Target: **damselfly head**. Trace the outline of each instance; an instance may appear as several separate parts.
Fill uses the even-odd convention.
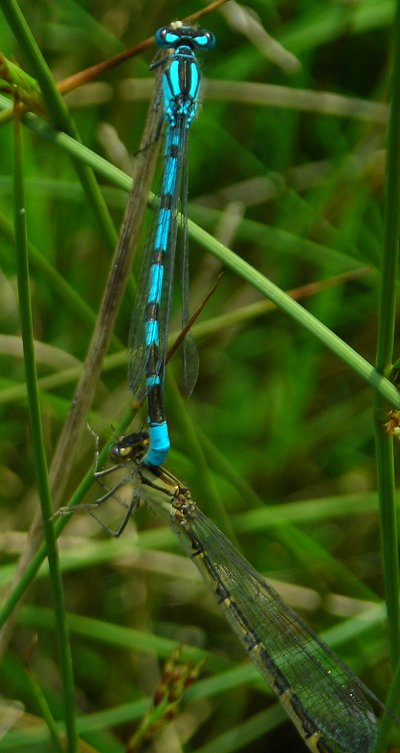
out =
[[[149,437],[147,432],[141,432],[137,433],[131,433],[120,438],[115,444],[111,446],[109,454],[113,461],[120,464],[126,463],[128,461],[138,461],[144,456],[148,449],[149,445]]]
[[[155,34],[155,38],[157,46],[164,49],[169,48],[177,48],[182,45],[186,45],[192,49],[212,49],[216,42],[215,37],[210,31],[203,29],[198,29],[194,27],[182,25],[181,22],[177,22],[169,26],[160,28]]]

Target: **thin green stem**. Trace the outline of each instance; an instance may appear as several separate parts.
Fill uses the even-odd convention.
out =
[[[26,218],[20,118],[16,107],[15,122],[14,177],[15,215],[15,231],[20,312],[28,398],[33,450],[49,565],[50,579],[52,589],[59,647],[64,699],[68,747],[70,753],[76,753],[78,739],[76,725],[74,689],[72,662],[65,608],[63,586],[53,523],[51,519],[52,509],[47,463],[42,428],[34,349],[34,341],[32,320],[26,228]]]
[[[400,2],[397,2],[397,18],[394,24],[394,44],[392,86],[392,98],[389,123],[385,196],[384,239],[381,280],[376,364],[379,371],[384,374],[388,374],[392,364],[394,336],[400,219]],[[381,395],[377,394],[375,403],[377,456],[382,528],[382,538],[385,578],[388,600],[388,610],[391,650],[394,666],[398,663],[400,652],[399,640],[400,626],[399,595],[399,577],[397,557],[397,541],[394,504],[394,476],[393,443],[382,428],[382,417],[386,408]]]
[[[384,238],[381,279],[376,363],[377,370],[383,374],[389,374],[392,365],[395,324],[400,218],[400,2],[397,2],[395,22],[393,28],[393,63],[390,113],[388,135],[386,180],[385,185]],[[381,526],[381,541],[388,620],[389,643],[393,669],[399,668],[400,648],[399,640],[400,628],[398,541],[395,502],[395,473],[393,451],[393,439],[385,432],[383,424],[387,405],[381,393],[375,392],[375,432],[378,490],[379,495]],[[386,717],[380,733],[377,751],[382,751],[385,747],[387,735],[390,727],[390,720]],[[397,699],[393,689],[390,700],[391,708],[398,706],[399,688],[397,687]],[[399,671],[393,687],[398,686]]]
[[[45,696],[37,679],[34,673],[29,668],[28,673],[28,678],[32,694],[39,708],[43,718],[50,732],[53,748],[54,746],[54,753],[64,753],[64,749],[60,739],[59,730],[50,709]]]
[[[390,369],[393,355],[396,303],[396,290],[398,266],[400,218],[400,92],[399,86],[400,76],[400,6],[398,2],[397,7],[397,16],[394,26],[394,44],[392,86],[392,97],[389,122],[387,154],[387,166],[385,190],[384,243],[381,276],[381,291],[379,309],[379,327],[378,331],[376,365],[377,369],[383,373]]]

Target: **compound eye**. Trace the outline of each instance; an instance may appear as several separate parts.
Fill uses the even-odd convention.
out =
[[[109,451],[109,456],[117,463],[122,463],[129,459],[132,454],[132,444],[130,441],[130,435],[122,437],[115,443],[111,447]]]
[[[147,432],[141,432],[139,433],[134,433],[123,436],[115,443],[111,447],[109,453],[111,459],[116,463],[124,463],[128,460],[140,459],[145,453],[149,445],[149,440]]]
[[[162,27],[156,32],[155,36],[155,40],[158,47],[163,48],[168,48],[175,47],[176,43],[180,41],[180,35],[175,32],[168,27]]]
[[[216,41],[214,34],[206,30],[201,30],[196,33],[193,39],[193,41],[198,49],[211,49],[215,47]]]

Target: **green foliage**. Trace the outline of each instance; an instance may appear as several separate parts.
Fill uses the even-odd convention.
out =
[[[217,36],[217,47],[203,59],[203,105],[190,133],[189,161],[192,309],[203,300],[221,268],[226,273],[193,331],[200,353],[200,378],[189,404],[180,397],[179,353],[170,365],[166,401],[173,445],[167,466],[190,487],[198,504],[239,545],[256,568],[277,581],[283,595],[384,701],[395,669],[398,614],[396,528],[392,504],[392,439],[383,432],[390,408],[400,408],[398,389],[373,368],[379,339],[379,370],[387,376],[399,354],[396,336],[391,354],[397,267],[398,176],[396,107],[389,142],[389,174],[385,178],[389,91],[400,92],[399,75],[391,48],[396,8],[391,0],[275,2],[250,0],[246,27],[241,26],[238,6],[228,4],[200,21]],[[53,612],[69,623],[80,751],[122,752],[147,710],[160,679],[161,664],[178,642],[183,644],[183,661],[208,659],[202,675],[186,693],[176,721],[160,733],[164,750],[233,751],[287,753],[303,750],[300,740],[219,615],[191,565],[176,549],[172,534],[140,510],[120,540],[109,539],[86,512],[58,519],[66,610],[52,598],[43,545],[29,569],[16,575],[19,555],[36,553],[35,542],[24,539],[37,511],[37,441],[30,432],[22,349],[13,220],[13,101],[0,97],[1,148],[0,205],[1,268],[0,285],[0,451],[3,618],[31,584],[0,668],[0,693],[25,703],[25,732],[19,722],[0,743],[0,751],[53,753],[69,728],[69,751],[74,749],[65,652],[60,656]],[[34,336],[43,436],[49,467],[68,414],[93,332],[130,186],[131,155],[138,153],[153,85],[152,48],[61,98],[53,84],[145,40],[160,26],[201,9],[199,3],[87,2],[21,3],[26,24],[21,23],[14,0],[0,0],[0,47],[6,59],[39,84],[48,119],[29,113],[24,116],[23,161]],[[134,282],[125,292],[99,382],[93,369],[90,406],[71,431],[57,474],[56,503],[91,501],[105,492],[91,483],[94,458],[93,436],[85,428],[86,418],[106,442],[132,418],[126,371],[126,352]],[[385,580],[382,573],[377,477],[389,503],[383,519]],[[173,307],[172,330],[179,330],[178,304]],[[140,430],[147,416],[142,408],[133,424]],[[389,595],[389,630],[385,624],[384,595]],[[146,217],[139,254],[150,220]],[[10,598],[4,596],[14,577]]]

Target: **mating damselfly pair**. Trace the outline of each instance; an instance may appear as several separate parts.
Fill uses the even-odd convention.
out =
[[[187,189],[186,157],[188,130],[196,114],[200,84],[200,74],[194,51],[211,49],[215,43],[212,33],[175,23],[156,32],[156,43],[169,52],[152,63],[153,69],[161,68],[160,94],[166,126],[165,163],[160,197],[141,272],[130,334],[129,383],[134,394],[148,397],[149,434],[129,435],[113,446],[112,456],[117,463],[133,464],[134,470],[130,478],[137,487],[127,515],[119,529],[120,535],[139,500],[143,500],[167,521],[216,597],[230,624],[254,663],[276,694],[311,751],[315,753],[372,753],[377,739],[377,718],[370,702],[375,697],[333,652],[312,631],[237,551],[228,540],[200,510],[185,487],[162,467],[170,446],[163,396],[167,339],[180,211],[182,246],[182,327],[188,324],[188,250],[186,201]],[[188,336],[184,343],[184,379],[186,392],[190,394],[196,380],[198,367],[191,340]],[[101,498],[100,504],[115,493],[113,489]]]
[[[363,698],[363,689],[352,676],[346,673],[343,682],[342,702],[337,712],[333,710],[332,716],[334,720],[325,732],[327,724],[319,723],[317,716],[314,712],[315,700],[311,692],[300,694],[295,691],[296,685],[290,678],[290,670],[279,666],[279,655],[271,660],[269,650],[265,648],[266,640],[262,628],[256,629],[257,622],[254,615],[250,621],[247,616],[246,607],[241,605],[232,583],[225,571],[229,571],[228,564],[219,572],[216,562],[225,563],[228,554],[218,554],[219,549],[230,553],[229,548],[213,528],[211,532],[203,523],[195,505],[190,502],[190,496],[183,486],[162,471],[157,473],[152,468],[140,470],[139,476],[141,487],[146,489],[157,507],[167,515],[167,504],[169,508],[169,519],[174,526],[174,531],[184,538],[195,560],[203,564],[202,571],[221,602],[221,607],[231,614],[231,619],[245,645],[254,657],[260,656],[260,662],[274,687],[296,720],[303,735],[307,736],[308,744],[321,751],[325,748],[338,749],[339,742],[330,742],[330,737],[340,740],[347,746],[354,743],[358,748],[362,743],[368,751],[373,743],[375,731],[375,719]],[[163,294],[161,285],[157,283],[154,287],[156,291],[152,297],[146,294],[141,299],[146,305],[158,310],[153,318],[146,310],[143,342],[145,347],[154,351],[160,346],[154,333],[160,322],[165,321],[159,313],[168,297],[171,286]],[[162,236],[165,242],[166,249],[171,248],[171,239],[165,240],[169,232],[169,221],[173,222],[173,214],[169,207],[169,197],[176,196],[179,171],[173,162],[170,152],[170,175],[173,182],[173,192],[165,191],[167,228]],[[163,375],[163,360],[159,357],[154,368],[146,366],[144,378],[147,382],[146,389],[150,391],[153,386],[159,383],[162,388]],[[348,700],[353,698],[352,686],[356,689],[356,699],[361,699],[354,712],[348,714],[347,724],[336,726],[336,716],[342,721],[342,711]],[[350,737],[348,732],[349,724],[356,720],[354,724],[355,730],[359,731],[360,727],[358,709],[365,718],[360,737]],[[164,424],[165,418],[162,404],[158,415],[153,412],[153,421],[155,429]],[[256,593],[252,601],[258,604],[258,594],[264,593],[259,581],[248,573],[249,580],[255,584]],[[166,277],[163,264],[158,264],[158,270],[154,269],[154,277],[147,279],[155,280],[157,274],[161,277]],[[180,58],[174,52],[167,56],[171,62],[181,63]],[[167,436],[163,427],[162,443],[160,453],[165,453],[167,445],[164,441]],[[150,465],[159,465],[160,456],[150,460]],[[146,342],[146,326],[154,332]],[[169,61],[159,65],[163,70],[168,71]],[[179,46],[175,34],[176,53],[181,47],[179,33]],[[247,572],[239,559],[240,573]],[[156,408],[162,401],[155,396]],[[231,552],[227,563],[231,566],[232,559]],[[266,602],[271,594],[265,586],[267,593]],[[153,448],[156,443],[157,437],[153,436]],[[180,143],[184,143],[185,131]],[[207,542],[215,540],[215,545]],[[165,248],[160,247],[161,255]],[[242,578],[241,587],[245,585]]]
[[[131,515],[142,501],[167,522],[212,592],[230,625],[254,664],[275,693],[312,753],[372,753],[377,740],[378,722],[374,707],[384,708],[374,695],[333,651],[313,632],[296,612],[288,606],[275,590],[247,561],[216,526],[199,508],[191,496],[189,489],[163,467],[149,467],[142,463],[149,446],[149,438],[146,432],[124,436],[110,448],[110,456],[114,463],[112,467],[97,471],[95,475],[100,481],[124,467],[123,478],[94,503],[83,507],[104,525],[98,516],[99,506],[118,495],[118,491],[127,484],[133,484],[130,504],[116,535],[121,535]]]

